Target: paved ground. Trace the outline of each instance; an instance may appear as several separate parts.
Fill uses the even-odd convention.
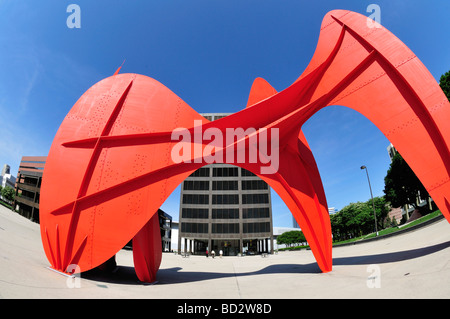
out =
[[[310,251],[284,252],[264,258],[258,256],[211,258],[200,256],[183,257],[172,254],[164,254],[160,270],[157,275],[158,283],[151,285],[145,285],[138,282],[134,273],[131,251],[123,250],[117,254],[118,271],[108,276],[97,273],[84,274],[74,282],[46,268],[48,264],[41,245],[39,226],[0,206],[0,298],[122,298],[219,299],[338,298],[450,298],[450,225],[445,219],[419,230],[373,242],[333,249],[333,272],[321,274]]]

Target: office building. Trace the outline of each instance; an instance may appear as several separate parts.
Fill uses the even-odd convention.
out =
[[[21,215],[36,222],[39,222],[39,206],[40,190],[43,172],[47,156],[23,156],[21,160],[16,181],[15,190],[15,196],[14,207],[17,212]]]
[[[162,246],[162,251],[165,252],[170,252],[172,249],[171,245],[171,241],[172,231],[171,232],[172,224],[172,218],[171,216],[160,209],[158,209],[159,220],[161,236]]]

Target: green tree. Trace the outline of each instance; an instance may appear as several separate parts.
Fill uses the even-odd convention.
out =
[[[290,246],[294,244],[299,244],[305,242],[306,242],[305,236],[304,236],[302,231],[287,231],[289,232],[285,232],[278,236],[277,241],[278,244],[284,244],[288,246]]]
[[[343,208],[337,213],[330,216],[332,232],[334,241],[344,240],[364,235],[373,232],[375,228],[375,223],[374,212],[372,202],[372,198],[366,202],[351,203]],[[389,208],[384,197],[375,197],[374,200],[375,211],[377,222],[377,230],[383,229],[386,226],[384,222],[389,212]]]
[[[393,158],[385,178],[385,186],[384,191],[386,200],[390,202],[393,207],[399,207],[408,204],[412,205],[415,209],[417,206],[416,202],[419,193],[422,199],[428,199],[429,197],[428,193],[425,188],[409,166],[399,153],[397,151]]]
[[[450,71],[448,71],[440,77],[440,81],[439,84],[444,93],[450,101]]]
[[[1,194],[4,200],[10,203],[14,200],[15,190],[12,188],[8,186],[6,186],[0,190]]]

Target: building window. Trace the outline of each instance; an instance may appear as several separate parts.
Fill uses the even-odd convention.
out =
[[[238,190],[238,181],[213,181],[213,190]]]
[[[263,190],[268,189],[268,185],[262,180],[242,180],[242,190]]]
[[[237,208],[227,208],[223,209],[212,209],[212,219],[239,219],[239,209]]]
[[[249,171],[245,169],[241,169],[241,176],[256,176],[256,175]]]
[[[184,190],[209,190],[209,181],[197,180],[185,180],[184,183],[183,188],[184,186]]]
[[[210,173],[210,171],[209,167],[204,167],[197,170],[190,175],[192,177],[209,177]]]
[[[264,207],[260,208],[243,208],[243,217],[244,219],[255,218],[269,218],[270,216],[268,207]]]
[[[239,195],[237,194],[223,194],[225,195],[219,194],[213,194],[212,197],[212,204],[226,204],[224,205],[233,204],[239,204]]]
[[[235,233],[239,233],[239,224],[237,223],[213,223],[212,226],[212,233],[219,233],[226,234]]]
[[[238,168],[236,167],[213,167],[213,176],[216,177],[237,177],[238,175]]]
[[[270,232],[270,223],[268,222],[263,222],[259,223],[244,223],[243,226],[243,233],[263,233]]]
[[[242,194],[242,204],[252,204],[269,203],[269,201],[268,194]]]
[[[207,219],[208,217],[208,209],[194,208],[182,208],[182,218],[188,218],[203,219]]]
[[[181,223],[181,231],[187,233],[208,233],[208,224],[206,223],[183,223],[185,222]]]
[[[183,194],[183,204],[209,204],[209,195],[197,194]]]

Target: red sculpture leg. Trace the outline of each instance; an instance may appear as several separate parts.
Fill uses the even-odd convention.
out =
[[[162,248],[158,213],[155,213],[153,216],[133,238],[132,242],[133,250],[133,256],[135,271],[140,281],[148,283],[153,283],[156,279],[156,274],[160,266],[162,257]]]

